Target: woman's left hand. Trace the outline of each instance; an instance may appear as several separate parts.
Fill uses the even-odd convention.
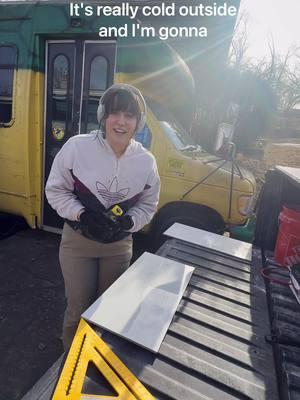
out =
[[[132,217],[129,215],[123,215],[119,217],[117,217],[117,221],[121,230],[126,231],[128,231],[133,227],[134,223]]]

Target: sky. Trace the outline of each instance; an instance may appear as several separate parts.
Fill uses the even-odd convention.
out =
[[[259,59],[263,58],[268,52],[268,43],[273,38],[276,49],[280,54],[285,54],[289,47],[293,44],[300,46],[300,0],[241,0],[241,11],[245,10],[249,15],[249,30],[248,34],[249,42],[249,47],[248,56]]]

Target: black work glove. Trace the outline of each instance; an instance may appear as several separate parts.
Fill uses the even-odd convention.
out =
[[[80,216],[80,226],[84,235],[92,239],[106,242],[110,240],[114,234],[115,234],[122,229],[105,214],[100,212],[84,211]]]
[[[134,223],[132,217],[129,215],[123,215],[119,217],[117,217],[117,221],[119,225],[121,230],[126,231],[128,231],[133,227]]]

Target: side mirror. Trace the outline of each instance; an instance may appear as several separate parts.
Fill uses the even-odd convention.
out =
[[[235,130],[235,126],[237,122],[239,114],[239,105],[234,103],[230,103],[228,107],[224,118],[224,122],[220,123],[218,126],[218,130],[217,135],[214,146],[214,153],[227,153],[228,144],[232,143]]]

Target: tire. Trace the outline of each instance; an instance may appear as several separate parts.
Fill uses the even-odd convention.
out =
[[[13,235],[17,232],[22,229],[25,229],[27,226],[24,220],[20,217],[0,212],[0,240],[6,239],[7,238]]]
[[[162,209],[160,211],[153,222],[151,229],[150,236],[151,250],[154,252],[168,239],[163,233],[176,222],[215,233],[223,234],[225,227],[224,222],[219,214],[215,211],[207,207],[189,203],[173,203],[166,206]]]

